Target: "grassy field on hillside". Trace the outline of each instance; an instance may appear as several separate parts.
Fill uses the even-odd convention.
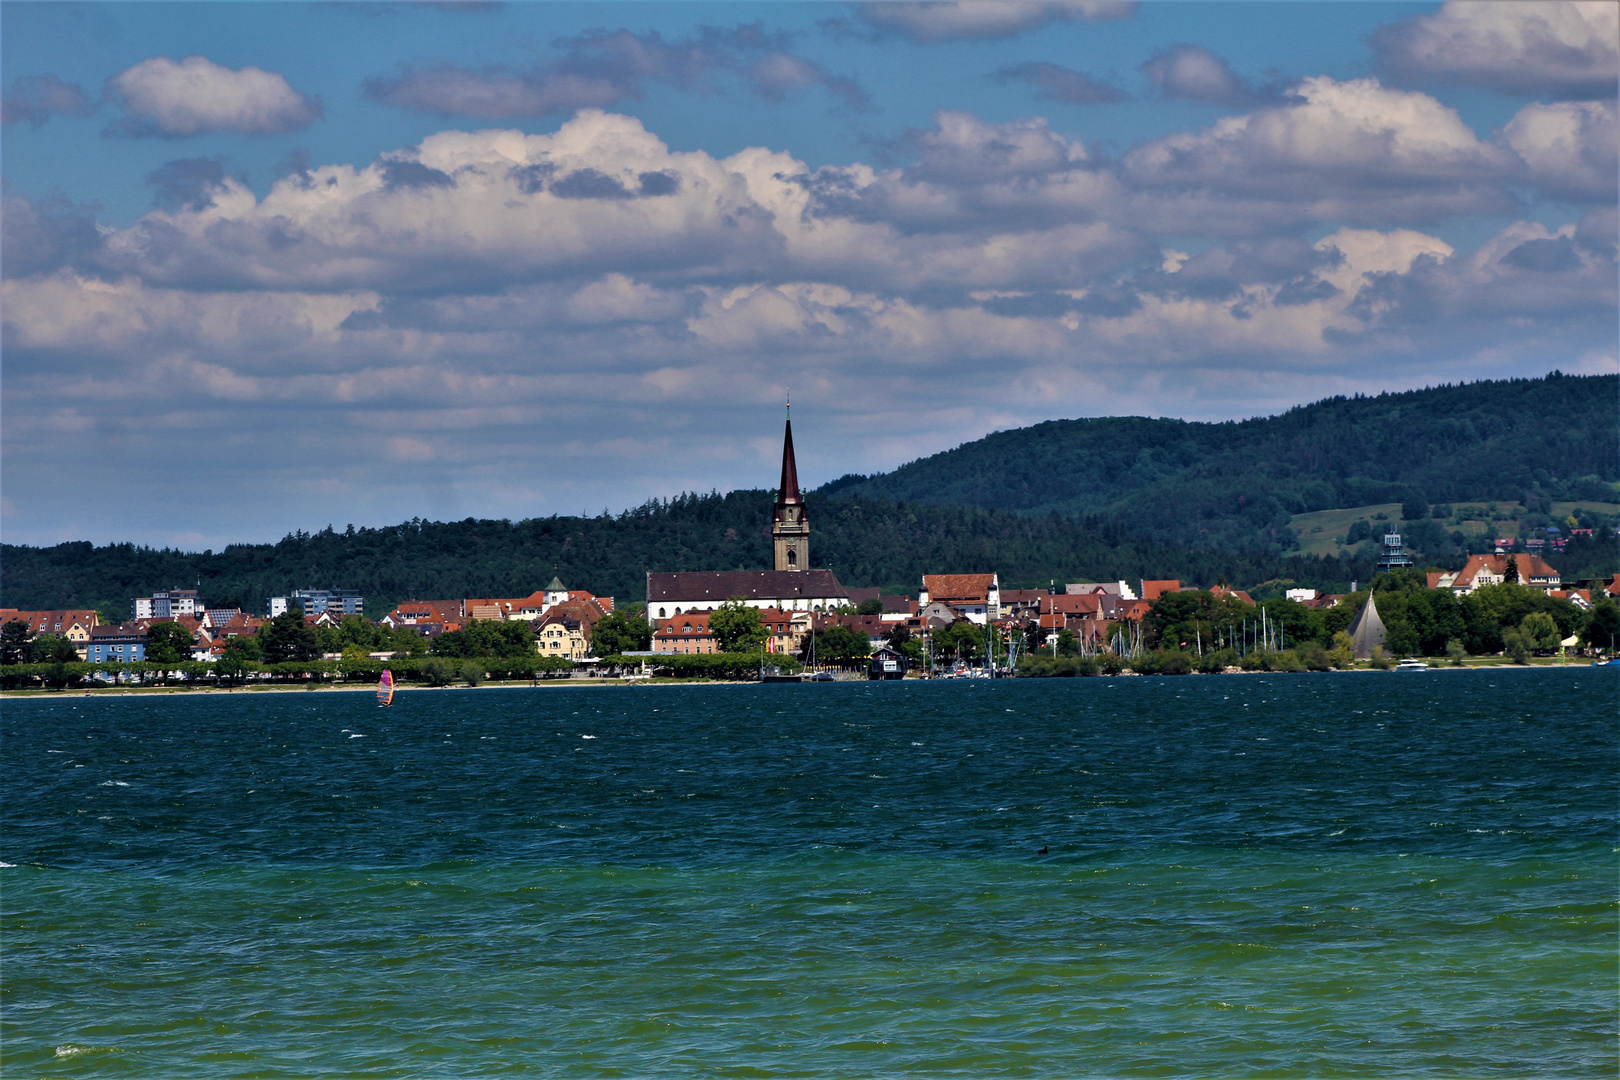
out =
[[[1373,526],[1375,548],[1384,528],[1399,526],[1401,519],[1400,503],[1382,503],[1293,515],[1289,524],[1300,540],[1300,553],[1313,556],[1338,555],[1344,550],[1343,541],[1354,521],[1365,519]],[[1454,513],[1466,516],[1448,518],[1440,523],[1448,531],[1460,531],[1469,536],[1515,536],[1527,507],[1518,502],[1479,500],[1453,504]],[[1593,511],[1608,515],[1620,514],[1620,503],[1590,501],[1578,502],[1552,503],[1552,517],[1560,522],[1577,510]],[[1489,511],[1494,504],[1495,514]]]
[[[1300,540],[1301,553],[1315,556],[1336,555],[1344,549],[1343,541],[1350,527],[1355,521],[1365,518],[1373,525],[1375,535],[1381,538],[1380,528],[1400,522],[1401,503],[1385,503],[1358,507],[1334,509],[1296,515],[1291,518],[1290,525]],[[1379,520],[1379,514],[1384,515],[1384,520]]]

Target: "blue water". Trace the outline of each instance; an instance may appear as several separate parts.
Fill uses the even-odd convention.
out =
[[[0,1026],[4,1076],[423,1076],[1613,1077],[1616,1073],[1616,702],[1620,671],[1567,670],[974,682],[405,691],[384,711],[365,692],[7,700],[0,715],[5,791],[0,849],[4,947]]]

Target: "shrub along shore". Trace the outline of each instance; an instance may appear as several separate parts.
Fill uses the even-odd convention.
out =
[[[0,666],[0,688],[59,690],[157,686],[230,687],[376,683],[385,669],[392,672],[396,682],[433,686],[478,685],[486,681],[532,681],[569,677],[577,670],[573,660],[543,656],[458,658],[432,656],[302,661],[276,663],[182,662],[31,663]],[[762,660],[758,653],[720,653],[650,657],[608,656],[594,666],[604,677],[617,678],[623,673],[639,671],[645,658],[652,674],[677,678],[746,679],[758,677]],[[771,653],[767,662],[785,672],[800,672],[802,664],[790,657]]]

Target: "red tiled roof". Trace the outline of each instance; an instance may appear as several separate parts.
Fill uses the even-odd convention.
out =
[[[1179,592],[1182,588],[1179,579],[1166,579],[1154,580],[1142,579],[1140,599],[1149,602],[1156,600],[1165,593]]]
[[[1539,556],[1525,553],[1510,554],[1480,554],[1470,555],[1464,569],[1457,574],[1453,588],[1469,588],[1483,570],[1494,576],[1501,576],[1506,572],[1508,558],[1513,560],[1521,583],[1526,583],[1533,578],[1556,578],[1560,574]]]
[[[928,593],[931,600],[987,603],[989,591],[995,582],[995,574],[924,574],[923,587]]]
[[[713,634],[709,624],[710,612],[692,612],[669,619],[656,621],[655,638],[665,639],[669,638],[686,639]]]
[[[408,619],[414,619],[419,622],[460,622],[463,618],[462,600],[445,600],[427,601],[411,599],[401,603],[385,618],[402,625]]]
[[[95,609],[59,609],[36,611],[21,610],[13,608],[0,608],[0,623],[18,621],[28,623],[30,635],[45,633],[58,635],[66,633],[76,621],[87,630],[92,629],[99,620]]]
[[[1060,594],[1043,597],[1042,608],[1044,612],[1083,616],[1095,616],[1101,614],[1104,594],[1096,593],[1087,594]]]
[[[1254,600],[1246,591],[1234,589],[1221,585],[1216,585],[1209,590],[1212,596],[1217,599],[1229,596],[1249,605],[1254,605]]]

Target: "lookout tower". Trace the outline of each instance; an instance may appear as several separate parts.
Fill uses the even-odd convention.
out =
[[[789,410],[785,429],[780,487],[773,516],[772,532],[774,553],[774,569],[780,571],[803,571],[809,567],[808,548],[809,527],[804,504],[798,486],[791,426],[791,415]]]
[[[1414,565],[1413,560],[1404,548],[1401,535],[1395,532],[1388,532],[1383,539],[1383,550],[1375,568],[1380,571],[1401,568],[1408,568]]]

